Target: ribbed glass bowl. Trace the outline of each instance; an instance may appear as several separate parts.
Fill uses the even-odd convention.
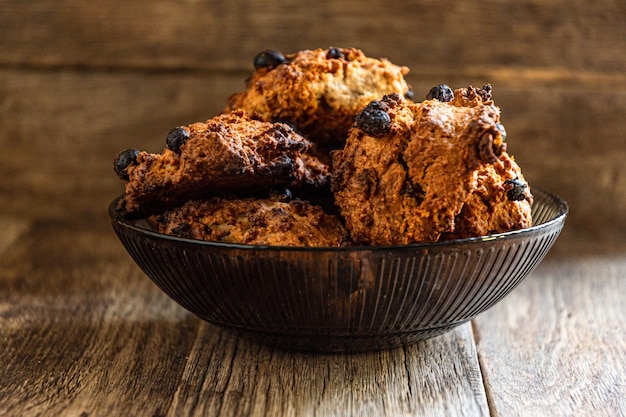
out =
[[[316,352],[365,351],[397,347],[441,334],[472,319],[498,302],[517,286],[541,261],[552,246],[563,227],[568,211],[567,203],[553,194],[534,188],[533,227],[484,237],[406,246],[334,248],[273,247],[218,243],[172,237],[150,230],[145,221],[128,221],[115,212],[116,199],[109,207],[113,228],[129,254],[157,286],[183,307],[206,321],[262,343],[285,349]]]

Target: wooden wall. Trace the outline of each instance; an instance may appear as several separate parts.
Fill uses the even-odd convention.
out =
[[[531,185],[548,189],[569,200],[571,212],[564,235],[568,240],[604,237],[623,239],[626,231],[626,3],[620,0],[581,0],[461,1],[443,0],[331,1],[113,0],[99,3],[74,0],[0,0],[0,207],[4,216],[20,219],[24,217],[84,224],[91,222],[106,223],[106,204],[123,189],[112,169],[113,155],[129,146],[160,152],[170,127],[209,118],[221,110],[228,95],[243,88],[254,54],[269,47],[291,53],[300,49],[334,46],[352,46],[411,68],[408,78],[419,98],[434,84],[444,82],[454,87],[491,83],[508,132],[509,151],[515,155]]]

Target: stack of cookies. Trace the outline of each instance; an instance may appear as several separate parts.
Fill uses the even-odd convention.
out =
[[[126,218],[148,218],[159,232],[180,237],[241,244],[295,246],[399,245],[488,235],[531,226],[532,195],[518,165],[506,151],[506,134],[489,85],[479,88],[470,87],[453,90],[445,85],[435,86],[418,102],[405,78],[409,68],[366,56],[359,50],[346,47],[302,51],[287,55],[267,49],[254,58],[254,71],[246,81],[246,89],[230,96],[222,113],[204,122],[176,127],[166,135],[164,152],[155,154],[131,148],[118,153],[113,166],[125,185],[125,192],[116,209]]]

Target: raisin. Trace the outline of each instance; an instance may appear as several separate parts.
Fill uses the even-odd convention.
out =
[[[448,86],[444,84],[441,84],[431,88],[425,99],[431,100],[434,99],[443,102],[451,102],[454,98],[454,93],[452,89]]]
[[[138,149],[130,148],[131,149],[126,149],[118,153],[114,159],[114,169],[120,179],[127,181],[130,179],[127,172],[127,168],[131,165],[135,163],[140,152]]]
[[[177,127],[170,130],[167,135],[166,144],[169,149],[175,153],[180,154],[181,150],[181,146],[189,139],[189,132],[185,128]]]
[[[514,179],[509,179],[504,182],[504,187],[507,192],[507,196],[508,200],[513,201],[520,201],[526,199],[526,190],[528,187],[528,185],[522,182],[518,177]]]
[[[265,68],[272,69],[283,63],[287,62],[286,58],[281,52],[273,50],[265,50],[256,55],[254,58],[253,64],[255,69]]]
[[[344,58],[344,55],[341,49],[333,47],[327,51],[326,58],[329,59],[340,59]]]
[[[380,137],[389,132],[391,125],[391,119],[386,110],[388,106],[380,101],[374,100],[367,105],[356,117],[356,124],[358,128],[368,135],[375,137]]]

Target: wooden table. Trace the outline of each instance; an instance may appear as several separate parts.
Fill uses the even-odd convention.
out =
[[[626,416],[626,117],[626,8],[623,1],[520,0],[504,1],[351,0],[295,2],[288,0],[263,1],[155,0],[88,2],[80,0],[0,0],[0,417],[9,416],[367,416]],[[329,46],[354,47],[412,69],[408,76],[417,100],[442,81],[455,88],[490,83],[508,133],[508,145],[530,183],[563,196],[572,208],[564,232],[544,262],[506,298],[473,321],[446,334],[405,348],[357,355],[310,355],[285,352],[250,343],[196,319],[159,291],[125,253],[110,227],[105,208],[123,187],[111,169],[114,155],[127,146],[161,152],[169,128],[210,118],[222,109],[229,95],[244,88],[254,54],[269,47],[287,52]]]
[[[73,222],[24,222],[0,217],[0,390],[0,416],[108,416],[115,415],[178,416],[626,416],[626,305],[626,257],[622,251],[594,251],[562,237],[544,262],[509,296],[477,319],[446,334],[405,348],[361,354],[313,355],[276,350],[238,338],[191,315],[160,292],[125,253],[106,220],[90,225]]]

